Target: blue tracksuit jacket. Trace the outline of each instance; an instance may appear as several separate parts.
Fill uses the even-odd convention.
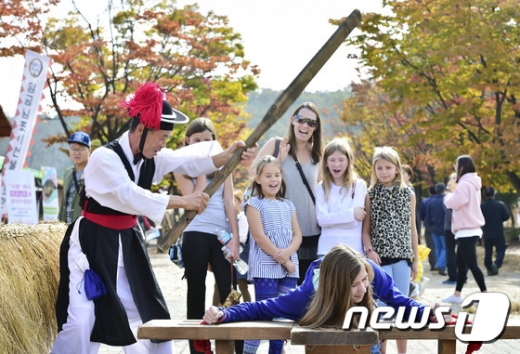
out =
[[[296,321],[300,320],[306,312],[307,307],[314,295],[315,291],[312,280],[315,269],[320,267],[322,259],[318,259],[312,263],[306,273],[304,281],[302,285],[284,295],[278,297],[256,302],[246,302],[222,310],[224,314],[220,319],[219,323],[259,320],[269,320],[280,317]],[[396,310],[400,307],[405,307],[409,309],[416,306],[418,310],[417,318],[421,318],[425,308],[423,305],[404,295],[397,289],[393,280],[382,268],[370,260],[367,260],[373,268],[374,272],[374,278],[371,285],[375,299],[379,299]],[[408,311],[406,311],[406,319],[408,315]]]

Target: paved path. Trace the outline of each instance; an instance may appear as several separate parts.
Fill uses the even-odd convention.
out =
[[[150,257],[157,278],[167,302],[173,319],[186,319],[186,281],[182,279],[183,271],[171,262],[166,254],[158,254],[154,248],[149,248]],[[512,301],[520,301],[520,265],[516,271],[506,272],[494,277],[486,277],[487,288],[491,291],[500,291],[506,293]],[[426,291],[418,300],[426,305],[432,305],[452,293],[455,285],[443,285],[441,281],[447,278],[426,270],[424,275],[430,278]],[[478,354],[515,354],[520,353],[520,339],[518,340],[505,340],[483,345]],[[437,352],[437,342],[432,340],[425,340],[421,341],[408,341],[408,354],[428,354]],[[466,296],[479,290],[471,274],[461,294]],[[207,278],[206,305],[211,304],[214,281],[210,272]],[[188,341],[175,341],[176,354],[189,354]],[[305,351],[303,346],[290,345],[290,343],[285,347],[286,354],[303,354]],[[102,345],[99,353],[108,354],[123,354],[123,349]],[[387,354],[397,353],[394,341],[389,341],[387,350]],[[268,354],[268,342],[264,341],[260,347],[258,354]],[[465,343],[459,342],[457,346],[457,354],[464,354],[466,349]],[[520,320],[520,316],[514,314],[511,319]],[[454,312],[458,311],[458,307],[453,307]],[[249,290],[254,293],[252,285]]]

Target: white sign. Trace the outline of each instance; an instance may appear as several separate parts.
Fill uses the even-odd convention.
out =
[[[49,57],[43,56],[33,51],[27,50],[25,57],[24,73],[21,86],[17,109],[15,116],[9,143],[4,163],[4,175],[7,170],[22,170],[26,164],[26,160],[38,112],[40,109],[40,103],[45,86],[48,70],[51,60]],[[0,209],[5,213],[5,205],[6,191],[2,187],[2,197],[0,201]]]
[[[33,225],[38,223],[38,218],[35,188],[34,175],[31,171],[25,170],[7,170],[4,177],[4,181],[6,192],[7,207],[8,223],[21,223]]]
[[[57,220],[58,216],[59,209],[58,192],[58,188],[56,168],[52,167],[48,167],[42,166],[43,173],[42,186],[42,193],[43,215],[43,220],[48,221],[52,221]]]

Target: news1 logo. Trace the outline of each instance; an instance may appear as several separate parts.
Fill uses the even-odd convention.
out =
[[[459,312],[455,325],[455,336],[461,341],[468,342],[473,341],[488,342],[498,338],[505,328],[509,315],[510,301],[506,294],[495,292],[475,293],[465,298],[461,304],[461,309],[467,309],[476,303],[477,309],[470,326],[466,323],[469,316],[468,312],[464,311]],[[405,330],[410,329],[418,330],[426,328],[440,330],[446,326],[446,320],[444,316],[451,318],[451,309],[447,307],[438,307],[433,311],[437,322],[429,322],[429,316],[432,309],[426,306],[419,322],[417,320],[418,307],[412,307],[405,321],[406,307],[399,307],[396,315],[394,307],[379,307],[374,310],[370,319],[370,328],[377,330],[390,329],[395,315],[395,322],[393,323],[396,328]],[[351,308],[347,311],[342,329],[350,329],[353,315],[358,313],[359,317],[358,329],[365,330],[368,323],[368,308],[360,306]],[[468,329],[470,333],[463,333]]]

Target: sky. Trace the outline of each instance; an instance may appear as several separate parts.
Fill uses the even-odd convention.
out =
[[[276,90],[283,90],[287,87],[330,37],[337,28],[329,23],[329,19],[338,19],[348,16],[355,8],[363,12],[382,12],[382,0],[366,0],[362,1],[342,0],[264,0],[260,2],[248,0],[176,0],[179,6],[197,3],[201,12],[206,13],[211,10],[218,15],[226,15],[229,19],[229,25],[242,35],[245,51],[245,58],[262,70],[257,82],[260,88],[268,88]],[[333,91],[345,89],[352,81],[359,81],[359,74],[355,69],[360,66],[355,59],[348,59],[346,55],[356,53],[354,49],[342,44],[308,85],[305,91]],[[23,70],[24,59],[20,57],[16,59],[0,59],[0,75],[2,83],[0,87],[0,104],[8,116],[13,116],[15,113]],[[79,8],[89,14],[98,9],[103,9],[106,5],[106,0],[75,0]],[[70,6],[71,0],[61,0],[62,10]],[[351,36],[359,32],[354,30]],[[45,103],[42,110],[47,110]]]

